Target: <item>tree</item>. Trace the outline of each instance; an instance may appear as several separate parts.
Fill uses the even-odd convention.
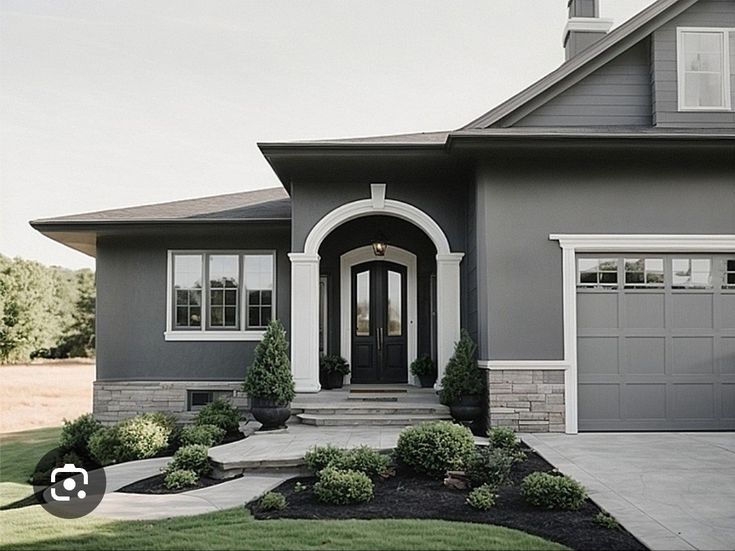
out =
[[[55,282],[49,271],[39,263],[18,258],[11,260],[0,256],[0,362],[24,361],[30,358],[31,353],[41,348],[47,348],[55,344],[55,338],[60,332],[55,296]]]
[[[285,331],[280,321],[272,319],[262,339],[258,344],[255,350],[253,362],[247,373],[243,388],[251,397],[271,401],[280,406],[284,406],[290,403],[295,396],[294,383],[292,376]]]

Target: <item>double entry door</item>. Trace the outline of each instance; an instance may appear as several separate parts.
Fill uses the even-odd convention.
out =
[[[351,363],[352,371],[351,382],[357,384],[396,383],[407,383],[407,373],[406,268],[400,265],[383,261],[373,261],[354,266],[351,274],[352,326]]]

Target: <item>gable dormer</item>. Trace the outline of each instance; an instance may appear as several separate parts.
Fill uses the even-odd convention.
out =
[[[652,35],[651,61],[652,65],[653,124],[658,127],[702,128],[735,128],[735,13],[735,0],[700,0],[684,12],[658,28]]]

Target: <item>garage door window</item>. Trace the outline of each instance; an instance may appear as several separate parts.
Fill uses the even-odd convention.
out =
[[[663,258],[625,258],[625,288],[664,288],[664,263]]]
[[[672,287],[675,289],[700,288],[711,288],[712,284],[711,263],[711,259],[693,258],[674,258],[672,261]]]
[[[578,285],[582,287],[616,287],[618,282],[618,259],[580,258],[578,261]]]
[[[724,267],[723,288],[735,288],[735,259],[725,259],[723,261]]]

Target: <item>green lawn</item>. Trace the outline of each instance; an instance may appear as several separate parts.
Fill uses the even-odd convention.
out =
[[[106,521],[87,517],[76,520],[64,520],[51,516],[38,506],[0,512],[0,549],[128,550],[201,549],[315,549],[438,550],[445,549],[468,550],[478,549],[557,550],[565,547],[517,531],[495,526],[439,521],[414,520],[328,521],[286,520],[255,521],[243,507],[205,515],[157,521],[135,522]],[[31,489],[25,482],[38,459],[55,444],[59,429],[43,429],[0,436],[0,501],[7,503],[31,494]]]
[[[32,488],[28,483],[28,479],[36,464],[47,452],[56,447],[61,428],[55,428],[46,428],[14,433],[0,434],[0,507],[7,504],[32,495]]]

